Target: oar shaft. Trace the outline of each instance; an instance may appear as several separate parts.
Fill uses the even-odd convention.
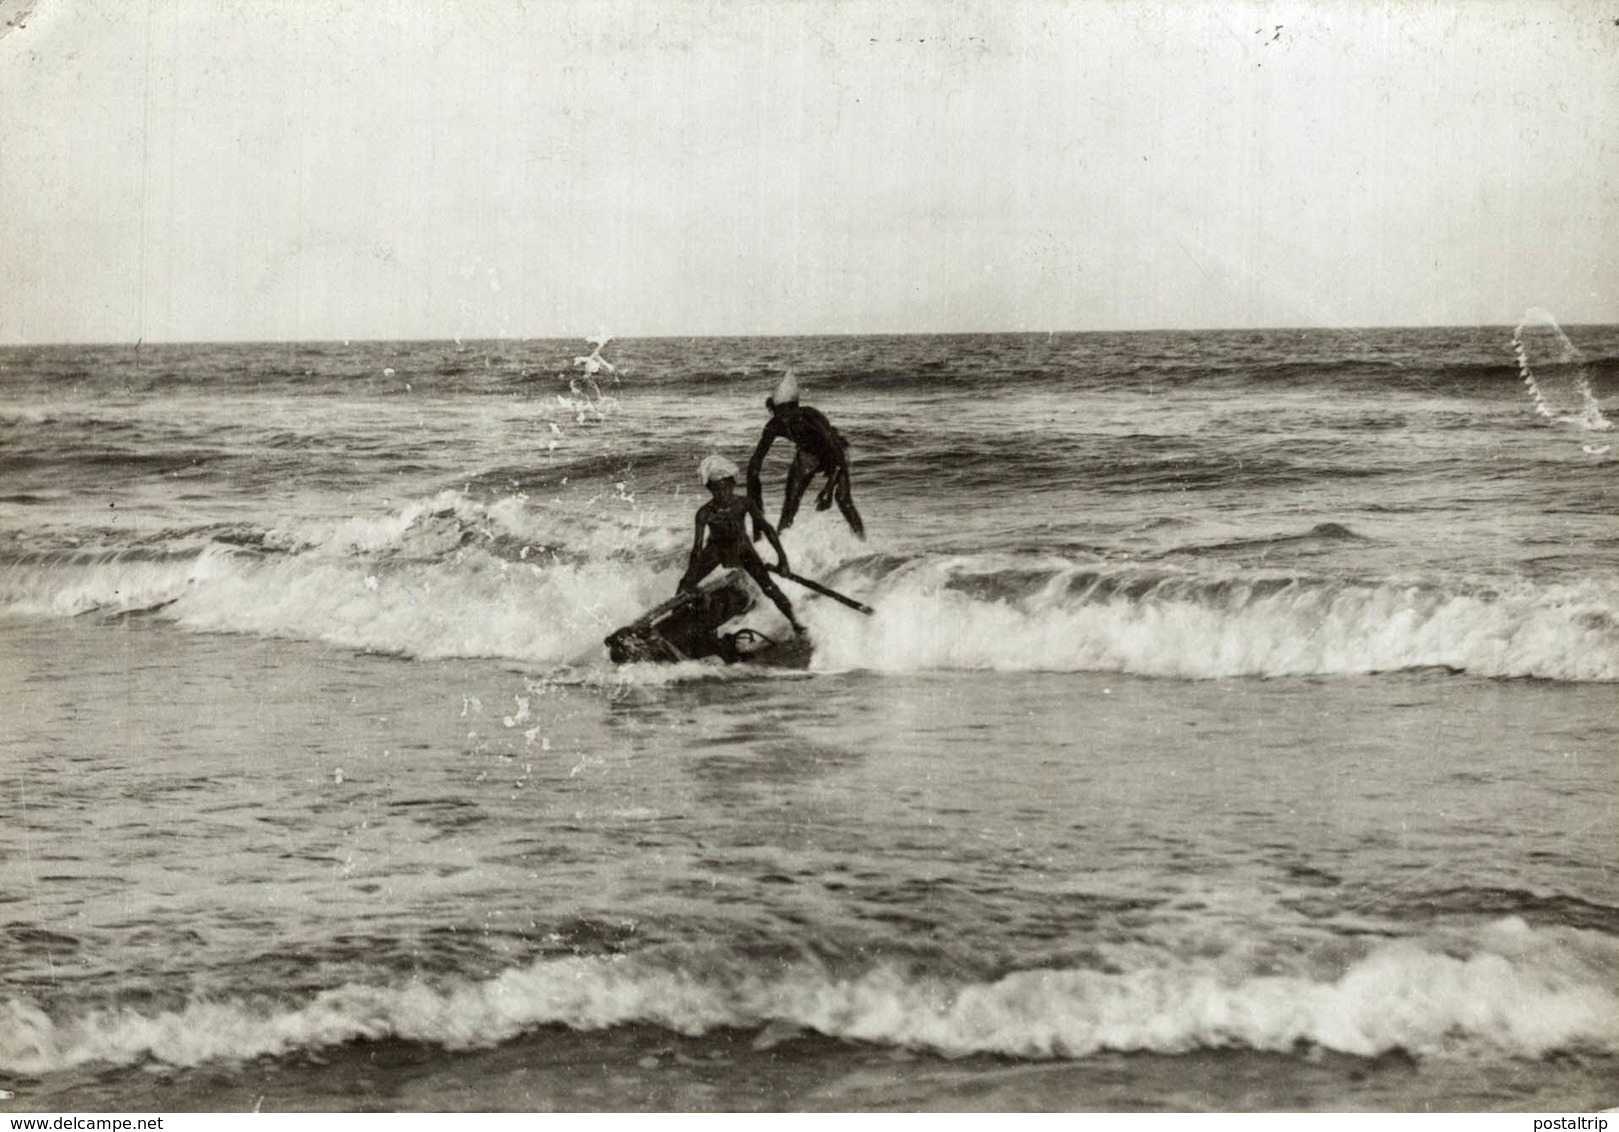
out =
[[[849,607],[869,615],[875,612],[873,608],[846,596],[819,583],[775,566],[767,566],[769,570],[804,587],[840,602]]]

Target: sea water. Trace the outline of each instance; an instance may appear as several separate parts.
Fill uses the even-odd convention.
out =
[[[1611,1106],[1619,1053],[1619,903],[1613,806],[1619,738],[1619,495],[1611,432],[1619,327],[1560,327],[1540,314],[1516,328],[764,339],[35,347],[0,350],[0,1079],[5,1109],[1586,1109]],[[746,462],[766,417],[762,399],[788,369],[848,439],[864,542],[810,499],[784,540],[793,569],[876,608],[870,617],[784,582],[816,645],[809,670],[608,664],[601,638],[672,593],[689,551],[704,454]],[[775,517],[789,454],[780,443],[765,463],[766,509]],[[783,629],[767,602],[750,623],[769,635]]]

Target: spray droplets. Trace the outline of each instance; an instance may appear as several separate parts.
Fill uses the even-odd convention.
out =
[[[1572,425],[1586,431],[1608,431],[1613,427],[1602,412],[1591,384],[1589,368],[1581,351],[1569,340],[1550,313],[1540,308],[1531,308],[1513,333],[1512,343],[1522,377],[1537,414],[1551,422]]]
[[[568,376],[569,396],[558,395],[557,400],[560,406],[573,415],[577,424],[584,426],[592,416],[599,421],[604,419],[616,401],[602,389],[602,380],[607,379],[616,384],[618,379],[616,366],[602,356],[601,351],[611,339],[607,334],[587,339],[593,346],[591,354],[575,356],[573,364],[579,372]],[[553,432],[560,432],[553,422]]]
[[[508,728],[512,728],[530,719],[530,711],[529,700],[524,697],[518,696],[514,698],[519,708],[514,715],[503,717],[503,725]]]

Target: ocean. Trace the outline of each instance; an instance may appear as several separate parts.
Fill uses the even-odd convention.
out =
[[[1608,421],[1619,396],[1619,327],[1566,327],[1538,313],[1516,328],[626,340],[5,347],[0,360],[0,1028],[0,1111],[893,1110],[1585,1110],[1619,1104],[1619,826],[1619,457]],[[870,616],[783,582],[815,645],[809,667],[610,665],[601,639],[672,593],[690,548],[699,459],[714,451],[745,464],[767,416],[761,401],[788,370],[848,439],[864,542],[810,499],[784,540],[795,570],[875,608]],[[789,453],[780,442],[765,465],[766,511],[776,517]],[[778,633],[780,615],[766,602],[750,623]]]

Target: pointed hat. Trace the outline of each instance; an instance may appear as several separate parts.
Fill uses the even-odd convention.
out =
[[[776,404],[796,403],[799,398],[799,385],[796,376],[792,371],[788,371],[776,388],[772,396],[772,401]]]

